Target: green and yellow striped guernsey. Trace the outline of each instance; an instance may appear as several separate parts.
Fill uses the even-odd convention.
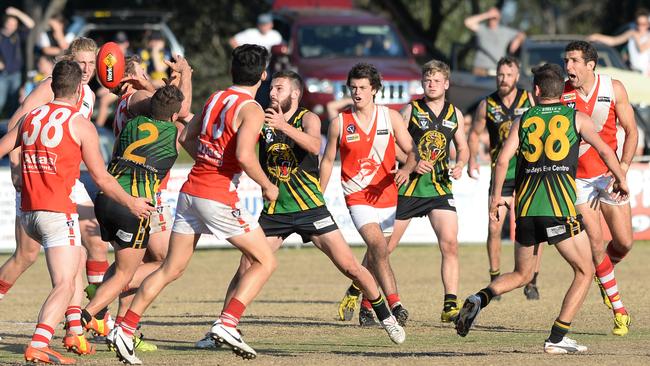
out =
[[[279,195],[276,201],[270,202],[265,200],[263,212],[267,214],[295,213],[326,205],[321,191],[319,181],[318,156],[308,152],[283,133],[265,125],[261,131],[259,154],[260,163],[270,181],[279,188]],[[287,122],[300,131],[304,130],[302,118],[310,111],[304,108],[299,108]]]
[[[509,134],[511,126],[514,120],[521,115],[533,105],[530,103],[528,91],[521,89],[517,89],[517,93],[511,107],[506,107],[497,92],[493,93],[486,98],[486,126],[489,134],[490,146],[489,150],[492,170],[494,170],[499,152],[501,151],[503,145]],[[510,162],[506,177],[506,180],[510,180],[515,179],[516,157],[513,157]]]
[[[161,182],[172,167],[178,155],[176,146],[177,128],[172,122],[154,120],[143,116],[138,116],[128,122],[122,130],[117,140],[112,159],[109,165],[108,170],[125,190],[133,196],[150,198],[155,205],[155,194],[158,190]]]
[[[575,125],[575,110],[558,103],[535,106],[531,108],[522,116],[519,129],[519,151],[517,155],[517,166],[515,182],[516,186],[516,211],[517,217],[535,216],[558,217],[573,217],[577,216],[575,205],[576,195],[575,177],[577,166],[580,138]]]
[[[455,107],[446,101],[438,117],[426,104],[424,98],[411,102],[412,109],[408,126],[408,130],[417,148],[416,152],[421,160],[425,160],[433,164],[433,171],[423,175],[415,173],[411,174],[409,183],[401,186],[398,195],[412,197],[428,198],[452,194],[452,183],[448,172],[449,168],[449,146],[458,127],[458,119]]]

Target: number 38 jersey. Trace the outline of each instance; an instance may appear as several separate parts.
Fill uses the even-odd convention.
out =
[[[515,182],[516,186],[516,217],[533,216],[560,217],[573,217],[577,216],[575,207],[576,193],[575,179],[578,157],[580,138],[575,125],[575,110],[558,103],[540,105],[533,107],[523,114],[521,120],[518,132],[520,139]]]
[[[76,205],[69,197],[76,180],[80,174],[79,166],[82,160],[80,145],[72,136],[70,129],[70,121],[79,114],[76,107],[65,103],[53,101],[30,112],[25,118],[21,126],[22,182],[21,211],[48,211],[64,213],[76,213]]]
[[[144,116],[138,116],[127,123],[122,129],[116,142],[113,157],[109,165],[108,170],[118,181],[125,191],[136,197],[142,197],[149,198],[155,205],[155,194],[159,189],[161,183],[173,165],[178,155],[176,147],[177,128],[173,122],[154,120]]]
[[[201,118],[202,126],[199,135],[198,150],[194,165],[181,189],[182,192],[198,197],[217,201],[226,204],[235,204],[238,200],[236,189],[242,170],[236,157],[237,139],[237,128],[235,124],[239,111],[248,103],[257,103],[247,90],[239,88],[233,86],[224,91],[219,91],[210,96],[204,107]]]

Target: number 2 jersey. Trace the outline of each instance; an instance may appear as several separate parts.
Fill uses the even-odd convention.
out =
[[[64,103],[53,101],[33,110],[27,114],[21,126],[22,182],[21,211],[48,211],[64,213],[76,213],[76,205],[70,197],[75,181],[80,175],[79,167],[82,160],[80,145],[72,136],[70,129],[70,121],[80,114],[77,107]]]
[[[580,137],[576,129],[575,120],[576,111],[559,103],[539,105],[532,107],[522,115],[518,132],[519,136],[519,151],[517,156],[516,183],[516,217],[535,216],[558,217],[577,217],[575,206],[576,194],[575,178],[578,161],[578,153],[580,142]]]
[[[219,91],[210,96],[204,107],[201,117],[202,124],[199,136],[198,150],[194,165],[180,191],[196,197],[214,200],[224,204],[233,205],[239,200],[236,190],[242,170],[236,157],[237,139],[237,128],[235,124],[239,112],[246,104],[253,103],[258,104],[247,90],[233,86],[223,91]]]
[[[178,155],[176,147],[177,128],[173,122],[156,120],[143,116],[138,116],[127,123],[122,129],[116,142],[112,159],[109,165],[108,170],[117,180],[125,191],[136,197],[144,197],[150,199],[155,206],[155,195],[158,191],[162,181],[172,167]]]

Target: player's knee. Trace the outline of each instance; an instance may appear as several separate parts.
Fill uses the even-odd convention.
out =
[[[24,267],[28,267],[32,265],[37,259],[40,251],[40,247],[36,247],[38,248],[32,249],[33,248],[19,250],[15,253],[14,257],[16,261],[20,265]]]
[[[364,268],[358,263],[355,264],[354,261],[350,261],[350,262],[343,265],[342,268],[343,274],[347,277],[355,281],[357,281],[361,276]]]
[[[74,293],[75,289],[75,280],[74,276],[69,278],[59,279],[55,282],[53,286],[53,290],[62,294],[70,295],[70,296]]]
[[[457,257],[458,253],[458,242],[455,240],[442,240],[439,244],[441,252],[443,257]]]

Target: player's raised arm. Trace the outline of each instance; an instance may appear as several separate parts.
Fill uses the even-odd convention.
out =
[[[494,183],[491,195],[492,197],[489,210],[491,219],[497,221],[499,220],[498,213],[498,208],[506,203],[501,197],[502,188],[503,186],[510,161],[515,154],[519,145],[519,129],[520,119],[516,119],[512,124],[509,135],[505,142],[503,147],[498,156],[495,169],[494,178]]]
[[[241,123],[237,132],[237,142],[236,157],[244,172],[261,187],[264,198],[270,201],[275,201],[279,193],[278,187],[273,184],[267,177],[259,163],[255,150],[264,119],[264,113],[258,105],[253,103],[249,103],[243,107],[240,112]]]
[[[623,146],[621,160],[621,167],[626,173],[633,159],[638,143],[638,131],[633,108],[630,104],[626,90],[622,83],[617,80],[612,80],[616,101],[615,105],[616,115],[619,124],[625,132],[625,136]]]
[[[614,151],[604,142],[596,131],[593,122],[589,116],[581,112],[576,112],[576,127],[582,138],[596,150],[603,161],[614,176],[617,182],[616,187],[621,199],[625,199],[629,193],[626,180],[626,173],[622,168]]]
[[[320,164],[320,183],[321,189],[324,193],[329,182],[334,162],[338,148],[339,138],[339,120],[343,117],[339,116],[332,120],[328,129],[328,133],[327,142],[322,160]]]
[[[104,163],[99,147],[99,140],[95,126],[89,121],[78,114],[71,123],[71,132],[73,136],[81,146],[82,159],[86,165],[91,176],[98,186],[107,196],[128,208],[136,216],[141,218],[146,217],[156,209],[149,204],[150,199],[144,198],[137,198],[130,195],[124,190],[113,176],[111,176],[105,168]]]
[[[479,178],[473,174],[479,170],[479,166],[477,160],[480,139],[480,135],[484,132],[486,125],[486,101],[484,98],[479,104],[476,111],[475,116],[472,122],[467,141],[469,155],[467,167],[467,171],[470,178],[478,179]]]

